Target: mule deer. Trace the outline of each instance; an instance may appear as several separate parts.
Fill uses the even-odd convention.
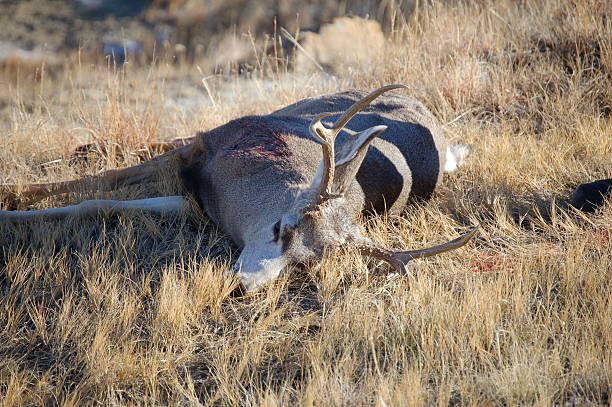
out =
[[[242,251],[233,269],[246,290],[253,289],[277,277],[287,266],[321,258],[325,248],[344,245],[352,246],[364,255],[382,259],[401,273],[411,259],[430,256],[462,246],[474,235],[476,228],[451,242],[425,249],[410,251],[395,251],[379,246],[361,232],[354,218],[362,211],[386,211],[396,214],[405,206],[410,197],[428,198],[440,182],[445,164],[452,170],[464,149],[451,150],[432,115],[420,102],[406,96],[382,94],[403,85],[389,85],[368,94],[362,91],[350,91],[301,101],[265,116],[250,116],[237,119],[207,132],[198,134],[191,143],[137,166],[106,172],[102,176],[61,183],[3,187],[4,191],[35,199],[79,189],[111,189],[152,179],[161,161],[177,156],[182,164],[182,176],[187,190],[192,193],[206,214],[229,235]],[[176,213],[186,207],[188,201],[182,195],[128,201],[100,200],[86,201],[74,206],[27,211],[0,211],[0,219],[19,221],[35,218],[51,219],[72,216],[92,216],[100,212],[117,213],[131,208],[158,213]]]

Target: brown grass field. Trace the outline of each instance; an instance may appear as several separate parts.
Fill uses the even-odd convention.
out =
[[[295,271],[243,299],[231,297],[232,283],[221,276],[237,256],[237,248],[196,208],[178,218],[161,218],[135,213],[118,217],[15,225],[0,222],[0,399],[3,406],[48,405],[212,405],[243,406],[302,405],[306,406],[499,405],[577,406],[611,405],[612,351],[612,206],[609,202],[595,214],[582,214],[567,204],[568,195],[578,184],[612,176],[612,3],[604,0],[486,0],[421,6],[409,22],[391,36],[385,54],[368,69],[357,67],[342,77],[293,76],[283,61],[261,54],[250,79],[231,74],[210,76],[195,64],[97,65],[73,55],[65,60],[63,68],[30,70],[6,66],[0,78],[0,183],[23,183],[67,180],[137,163],[134,151],[148,142],[187,137],[246,114],[264,114],[302,98],[358,87],[369,89],[402,82],[437,115],[452,141],[470,143],[475,149],[463,168],[449,176],[431,201],[408,207],[399,218],[379,217],[363,220],[369,236],[396,248],[417,248],[450,240],[473,224],[481,224],[479,235],[464,248],[416,264],[412,275],[386,277],[384,264],[364,260],[355,252],[330,253],[319,267]],[[181,192],[172,168],[160,168],[160,182],[106,193],[77,193],[50,198],[34,205],[19,203],[16,209],[62,206],[95,197],[131,199]],[[93,140],[108,147],[109,153],[75,164],[68,159],[75,147]]]

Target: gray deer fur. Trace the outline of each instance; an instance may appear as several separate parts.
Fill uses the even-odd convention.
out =
[[[291,265],[321,259],[326,248],[350,244],[365,255],[383,259],[401,272],[412,258],[429,256],[461,246],[473,236],[475,229],[451,242],[423,250],[396,252],[378,246],[363,234],[355,219],[363,211],[399,213],[411,198],[427,199],[441,181],[445,164],[451,170],[467,155],[465,147],[450,148],[433,115],[418,101],[405,95],[384,93],[404,86],[391,85],[370,93],[358,90],[303,100],[267,115],[242,117],[195,137],[193,143],[175,150],[183,162],[182,179],[206,214],[225,231],[242,251],[233,269],[245,289],[251,290],[275,278]],[[94,215],[102,208],[111,212],[129,208],[138,208],[155,212],[174,212],[185,207],[186,201],[179,196],[133,201],[89,201],[73,207],[25,212],[0,212],[0,217],[18,220],[26,214],[52,218],[73,215]],[[98,178],[98,186],[109,188],[141,181],[151,175],[156,160]],[[65,192],[77,184],[60,188],[45,187],[46,194]],[[345,115],[353,105],[359,105],[355,112]]]

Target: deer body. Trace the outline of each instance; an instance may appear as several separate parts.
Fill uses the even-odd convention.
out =
[[[373,92],[351,91],[301,101],[265,116],[246,116],[196,136],[192,144],[175,150],[183,159],[182,177],[187,188],[196,198],[207,215],[228,234],[242,250],[234,269],[245,289],[252,289],[278,276],[288,265],[321,259],[325,247],[352,245],[366,255],[381,258],[402,272],[410,259],[436,254],[463,245],[474,233],[469,233],[454,241],[433,248],[408,252],[395,252],[378,246],[363,234],[354,220],[360,212],[372,210],[398,213],[411,197],[428,198],[441,179],[448,152],[446,141],[433,116],[420,102],[406,96],[382,94],[402,86],[392,85]],[[77,214],[93,214],[100,208],[119,210],[137,207],[159,213],[176,211],[186,204],[179,196],[124,202],[95,201],[70,208],[42,210],[39,214],[66,216],[72,211]],[[138,182],[149,175],[154,164],[145,164],[100,177],[108,186]]]
[[[332,113],[327,122],[331,123],[352,105],[368,93],[363,91],[351,91],[302,101],[265,116],[249,116],[234,120],[209,132],[199,134],[205,147],[201,154],[184,172],[184,179],[198,198],[205,212],[232,237],[235,243],[241,247],[261,228],[278,221],[279,214],[286,213],[303,186],[311,181],[321,160],[319,143],[309,134],[308,126],[312,119],[321,113]],[[429,197],[442,177],[447,148],[446,141],[433,116],[421,103],[407,96],[386,94],[381,96],[360,114],[354,117],[338,136],[336,146],[341,146],[355,133],[377,125],[387,126],[386,131],[372,141],[356,177],[352,179],[347,193],[347,208],[352,216],[363,210],[388,211],[396,215],[406,204],[410,195],[420,198]]]

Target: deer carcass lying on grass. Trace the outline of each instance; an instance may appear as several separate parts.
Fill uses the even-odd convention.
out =
[[[411,259],[430,256],[462,246],[474,235],[474,230],[448,243],[420,250],[395,251],[379,246],[363,234],[354,218],[361,212],[371,210],[398,213],[411,197],[428,198],[440,181],[444,169],[453,170],[464,148],[449,149],[443,134],[430,112],[419,102],[409,97],[382,93],[404,86],[390,85],[368,94],[362,91],[350,91],[301,101],[265,116],[250,116],[237,119],[215,129],[197,135],[191,143],[137,166],[108,172],[101,176],[62,183],[4,187],[5,192],[16,192],[32,199],[79,189],[110,189],[154,179],[160,160],[178,156],[182,165],[182,177],[188,190],[193,194],[207,215],[225,231],[242,250],[234,269],[245,289],[252,289],[275,278],[290,265],[321,259],[325,247],[351,245],[364,255],[382,259],[402,273]],[[50,219],[71,216],[91,216],[100,212],[115,213],[128,209],[138,209],[158,213],[177,213],[187,206],[187,200],[182,195],[128,201],[94,200],[68,207],[26,211],[0,211],[0,219],[18,221],[39,217]]]

